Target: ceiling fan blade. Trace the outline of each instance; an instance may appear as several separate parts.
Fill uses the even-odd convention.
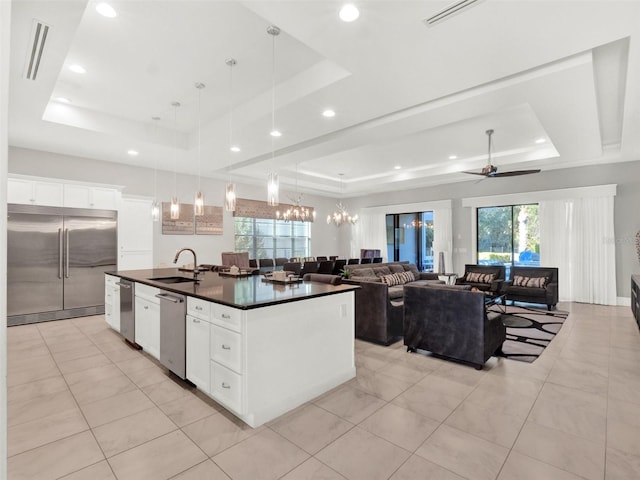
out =
[[[482,172],[464,171],[462,173],[477,175],[482,176],[487,176],[487,174]]]
[[[530,170],[521,170],[515,171],[499,172],[488,175],[488,176],[493,177],[505,177],[518,176],[538,173],[542,170],[539,169],[534,169]]]

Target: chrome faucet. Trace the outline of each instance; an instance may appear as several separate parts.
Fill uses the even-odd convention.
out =
[[[201,272],[198,268],[197,256],[194,250],[190,248],[181,248],[175,255],[173,263],[176,264],[180,255],[183,251],[188,251],[192,253],[194,258],[194,266],[193,271],[194,279],[197,279],[197,275]]]

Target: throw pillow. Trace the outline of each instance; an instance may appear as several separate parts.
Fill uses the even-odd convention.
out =
[[[468,272],[466,276],[466,281],[470,282],[481,283],[492,283],[495,277],[495,274],[486,274],[475,272]]]
[[[388,267],[390,269],[390,273],[401,273],[405,271],[405,270],[402,265],[403,264],[392,264],[388,265]]]
[[[380,279],[381,282],[386,284],[389,286],[403,285],[404,284],[416,280],[412,272],[404,272],[400,273],[397,273],[386,275],[381,276]]]
[[[420,276],[420,274],[415,264],[403,264],[403,267],[405,271],[411,271],[414,275],[415,278],[419,278]]]
[[[388,267],[384,266],[382,267],[373,267],[374,274],[379,277],[383,275],[387,275],[396,272],[392,272]]]
[[[519,286],[533,288],[545,288],[548,281],[548,277],[530,277],[515,275],[513,283],[514,286]]]
[[[351,275],[352,277],[356,276],[361,277],[374,277],[376,276],[372,268],[366,267],[364,268],[353,268],[351,271]]]

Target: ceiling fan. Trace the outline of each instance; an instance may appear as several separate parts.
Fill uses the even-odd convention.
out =
[[[488,163],[480,172],[468,171],[464,171],[463,173],[478,175],[491,178],[496,177],[502,177],[517,176],[538,173],[542,170],[538,169],[522,170],[513,171],[499,172],[497,167],[493,165],[491,160],[492,144],[491,138],[494,131],[493,129],[488,129],[486,133],[488,137]]]

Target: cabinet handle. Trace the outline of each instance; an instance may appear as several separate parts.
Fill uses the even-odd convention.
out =
[[[200,323],[200,321],[196,319],[192,319],[192,322],[195,323]]]
[[[198,306],[197,307],[196,305],[195,310],[201,311],[203,310],[202,307]]]
[[[224,319],[231,319],[231,316],[227,314],[221,314],[221,317]]]
[[[145,310],[148,309],[148,306],[145,305],[144,308]]]
[[[221,385],[222,387],[222,388],[226,389],[230,389],[231,387],[230,385],[224,382],[223,381]]]
[[[231,350],[231,347],[229,345],[223,344],[222,345],[222,349],[227,350]]]

